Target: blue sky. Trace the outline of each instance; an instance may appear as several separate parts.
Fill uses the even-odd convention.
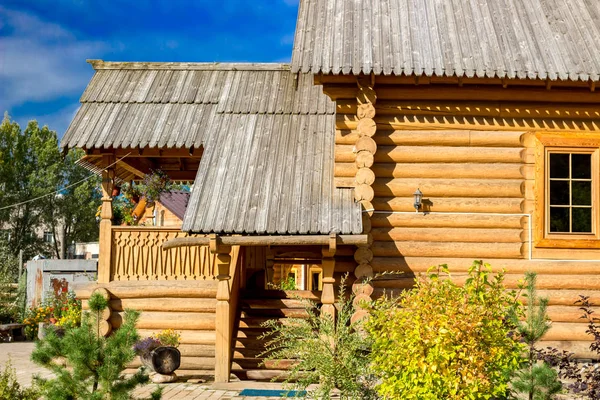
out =
[[[85,59],[101,59],[110,61],[271,62],[290,62],[298,4],[298,0],[106,0],[102,1],[82,0],[1,0],[0,5],[0,114],[7,111],[23,128],[31,118],[55,130],[61,137],[78,108],[79,98],[93,74],[93,70]]]

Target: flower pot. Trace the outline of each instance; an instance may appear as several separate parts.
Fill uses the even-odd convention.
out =
[[[140,359],[143,365],[155,372],[162,375],[169,375],[179,368],[181,359],[180,351],[176,347],[161,346],[147,353],[141,355]]]
[[[119,196],[121,191],[121,188],[119,186],[115,186],[112,191],[112,196],[113,198]]]

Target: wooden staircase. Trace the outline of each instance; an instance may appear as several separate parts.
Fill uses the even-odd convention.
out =
[[[291,291],[265,290],[242,293],[239,306],[239,321],[237,329],[234,333],[232,366],[231,373],[243,380],[269,381],[284,374],[291,361],[282,361],[276,364],[271,362],[262,366],[263,360],[260,356],[265,350],[267,340],[259,337],[269,330],[261,325],[271,319],[282,320],[286,318],[302,318],[308,316],[305,309],[306,303],[303,299],[309,299],[316,302],[320,301],[321,293],[308,291]]]

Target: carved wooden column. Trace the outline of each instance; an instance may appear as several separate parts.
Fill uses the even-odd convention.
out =
[[[370,217],[372,216],[374,193],[372,186],[375,181],[375,174],[372,169],[375,154],[378,146],[373,138],[377,131],[377,126],[375,120],[376,110],[375,106],[377,97],[372,76],[362,76],[357,79],[358,86],[357,99],[357,116],[359,120],[357,127],[359,138],[355,144],[357,172],[355,178],[355,200],[360,202],[365,213],[363,213],[363,232],[369,235],[369,244],[359,247],[356,251],[354,257],[358,265],[355,270],[356,282],[353,286],[353,290],[357,297],[354,305],[359,307],[351,320],[356,321],[366,316],[366,312],[360,309],[361,300],[369,300],[374,289],[368,285],[363,285],[362,280],[373,277],[373,270],[371,264],[373,257],[371,246],[372,242]]]
[[[211,253],[216,255],[216,265],[218,273],[217,279],[218,279],[217,293],[216,318],[215,324],[216,330],[215,353],[215,382],[222,383],[229,382],[231,363],[231,349],[232,331],[230,321],[230,302],[231,284],[230,269],[231,259],[230,254],[231,248],[228,246],[223,246],[218,243],[218,235],[211,234],[209,248]]]
[[[105,165],[110,166],[102,172],[102,197],[101,220],[99,226],[99,248],[98,271],[98,283],[108,283],[110,280],[112,259],[112,219],[113,215],[112,206],[112,193],[114,177],[114,168],[112,165],[114,162],[114,156],[110,155],[103,155],[103,161]]]
[[[322,248],[322,272],[323,276],[322,280],[323,284],[321,300],[322,304],[321,313],[331,315],[334,319],[336,315],[335,300],[335,293],[334,286],[335,280],[334,276],[335,266],[335,257],[337,242],[337,235],[333,232],[330,236],[329,245]]]

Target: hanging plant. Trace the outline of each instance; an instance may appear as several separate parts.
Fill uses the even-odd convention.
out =
[[[146,174],[141,184],[141,193],[146,199],[147,203],[153,203],[159,199],[162,193],[170,193],[172,184],[171,180],[165,172],[159,169],[155,170],[152,170],[150,174]]]

